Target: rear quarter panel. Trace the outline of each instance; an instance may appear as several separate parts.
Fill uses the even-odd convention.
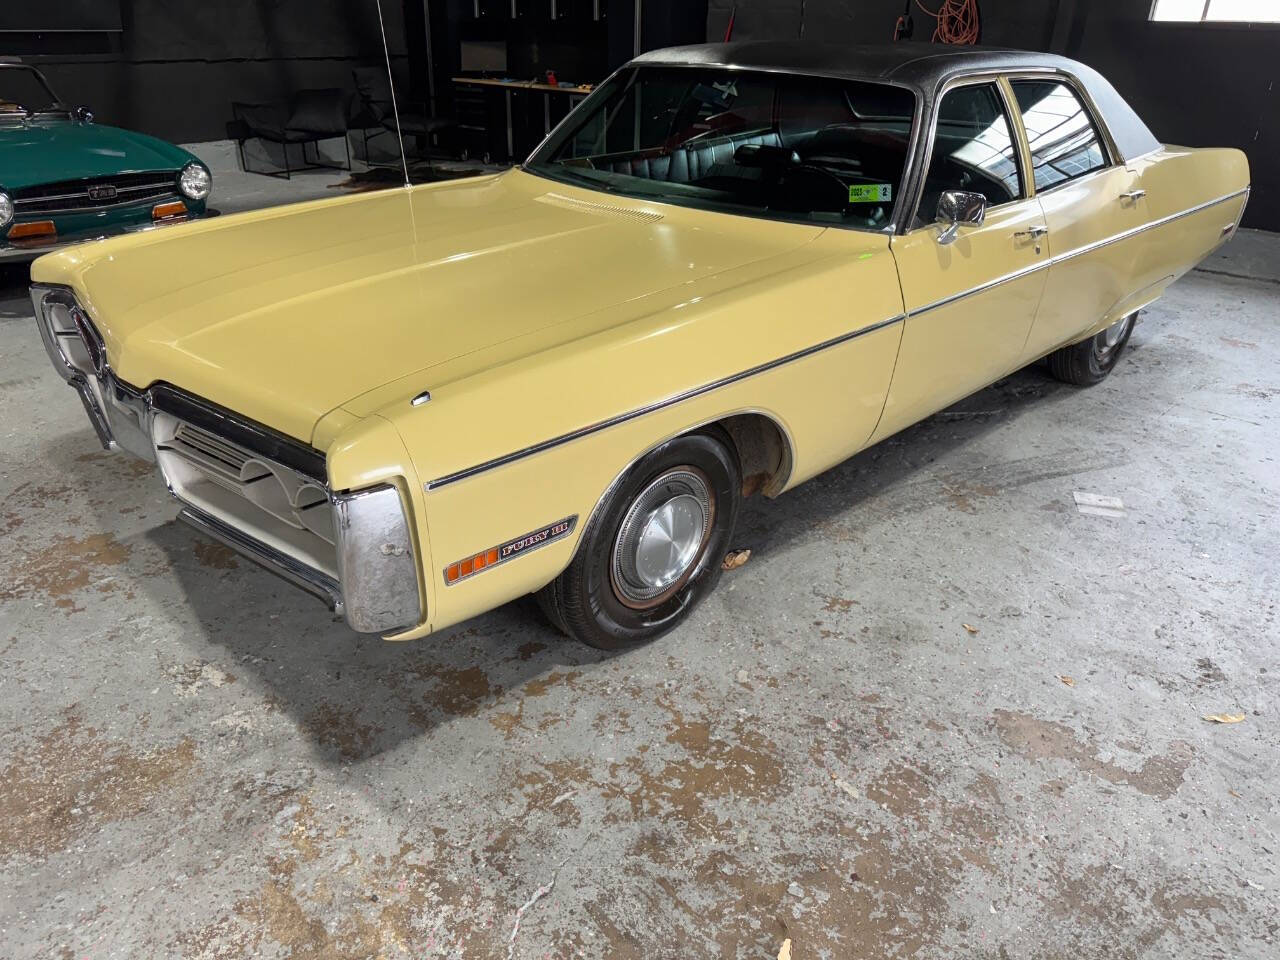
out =
[[[1140,202],[1148,222],[1157,225],[1142,234],[1135,253],[1134,286],[1140,296],[1158,286],[1161,292],[1168,283],[1187,272],[1232,236],[1244,211],[1250,179],[1247,156],[1240,150],[1228,148],[1194,148],[1168,146],[1132,162],[1145,195]],[[1118,318],[1129,311],[1127,303],[1112,313]]]
[[[399,429],[421,481],[412,493],[421,539],[435,567],[424,572],[431,622],[392,639],[408,639],[458,622],[544,586],[568,565],[591,515],[611,485],[638,457],[667,439],[723,417],[746,412],[762,413],[779,425],[793,448],[789,487],[848,457],[867,442],[881,413],[902,332],[900,322],[487,471],[428,490],[430,481],[672,397],[898,316],[903,304],[886,236],[830,229],[801,249],[770,262],[729,271],[710,280],[625,305],[630,314],[599,333],[450,384],[431,385],[432,401],[418,408],[400,401],[379,412]],[[442,577],[447,565],[563,519],[577,516],[573,534],[448,587]]]
[[[1136,174],[1135,185],[1146,192],[1136,207],[1142,218],[1141,231],[1121,245],[1129,259],[1132,277],[1127,294],[1112,306],[1084,335],[1090,336],[1158,299],[1176,279],[1188,272],[1234,235],[1247,203],[1250,174],[1247,156],[1237,149],[1164,146],[1127,164]]]

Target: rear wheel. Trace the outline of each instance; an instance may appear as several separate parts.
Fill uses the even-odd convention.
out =
[[[1048,360],[1051,373],[1059,380],[1078,385],[1092,385],[1104,380],[1117,363],[1120,355],[1131,336],[1138,315],[1135,311],[1087,340],[1060,349],[1049,355]]]
[[[625,475],[590,521],[571,565],[537,596],[549,619],[568,634],[596,648],[619,649],[650,641],[676,626],[717,583],[735,525],[741,497],[741,473],[730,438],[717,429],[676,438],[648,454]]]

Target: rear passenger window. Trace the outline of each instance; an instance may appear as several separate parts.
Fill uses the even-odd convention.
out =
[[[945,94],[939,106],[934,144],[918,215],[921,223],[933,223],[940,194],[951,189],[984,194],[991,207],[1021,198],[1024,194],[1018,162],[1018,155],[1003,101],[994,84],[979,84],[955,88]]]
[[[1044,80],[1014,80],[1012,84],[1029,142],[1037,191],[1041,191],[1107,166],[1106,152],[1092,118],[1070,86],[1060,81]]]

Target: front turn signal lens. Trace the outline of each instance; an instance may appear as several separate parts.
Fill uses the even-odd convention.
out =
[[[9,240],[19,246],[37,246],[56,241],[57,235],[56,226],[52,220],[17,224],[10,227],[7,236]]]
[[[184,203],[176,201],[154,205],[152,212],[153,221],[173,221],[187,218],[188,211]]]

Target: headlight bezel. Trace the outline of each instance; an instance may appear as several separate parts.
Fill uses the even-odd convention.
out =
[[[197,161],[191,161],[180,170],[176,182],[179,193],[188,200],[196,202],[206,200],[211,193],[213,180],[211,172],[205,165]],[[202,182],[195,185],[189,184],[188,180],[189,174]]]
[[[104,449],[115,449],[115,440],[106,413],[107,387],[111,374],[104,341],[91,319],[70,288],[59,285],[33,284],[30,290],[38,328],[47,353],[60,376],[76,390]],[[66,316],[61,324],[52,312],[56,306],[66,311]]]
[[[0,189],[0,229],[6,229],[13,221],[16,214],[16,206],[10,194],[6,191]]]
[[[86,312],[70,289],[58,286],[36,284],[31,287],[31,294],[41,335],[57,369],[69,383],[77,379],[103,378],[108,370],[105,342]],[[54,308],[61,308],[66,314],[65,322],[59,323],[54,314]],[[85,358],[77,356],[77,344],[84,350]]]

